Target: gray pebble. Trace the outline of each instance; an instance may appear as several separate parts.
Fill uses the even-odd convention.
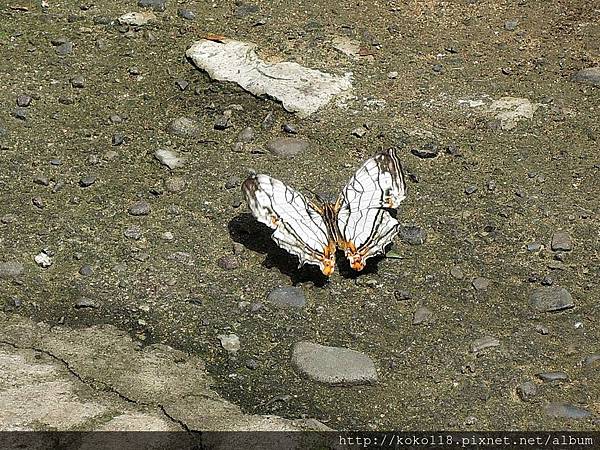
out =
[[[24,271],[24,266],[20,263],[16,261],[6,261],[4,262],[0,262],[0,278],[8,278],[20,276]]]
[[[216,118],[214,125],[214,129],[219,130],[224,130],[230,127],[230,120],[232,115],[232,111],[230,110],[226,110],[221,115]]]
[[[549,329],[547,326],[540,324],[536,324],[535,329],[535,331],[543,335],[548,335],[549,333]]]
[[[534,242],[527,244],[526,249],[527,247],[527,251],[532,252],[537,252],[541,250],[541,244],[538,242]]]
[[[116,132],[112,137],[112,145],[114,146],[118,146],[124,143],[125,137],[123,133],[119,132]]]
[[[237,137],[237,142],[242,143],[247,143],[251,142],[254,138],[254,131],[252,127],[246,127],[240,131]]]
[[[166,188],[168,192],[175,193],[181,192],[185,187],[186,183],[184,179],[180,177],[172,177],[174,178],[170,178],[165,181],[165,188]]]
[[[486,278],[482,277],[476,277],[472,282],[472,286],[478,291],[486,290],[489,286],[490,284],[490,280]]]
[[[47,177],[40,175],[38,175],[33,178],[33,182],[36,184],[44,186],[48,186],[49,185],[49,181]]]
[[[432,158],[436,157],[439,153],[439,147],[435,144],[430,142],[418,148],[413,148],[411,151],[412,154],[420,158]]]
[[[71,82],[72,87],[77,88],[84,88],[85,86],[85,81],[83,76],[75,76],[70,80]]]
[[[527,381],[517,386],[516,390],[517,394],[522,401],[528,402],[534,398],[537,394],[537,386],[532,381]]]
[[[297,134],[298,132],[295,126],[287,123],[283,125],[282,129],[285,133],[292,134]]]
[[[470,348],[472,353],[478,353],[486,349],[499,346],[500,344],[498,339],[491,336],[484,336],[484,337],[477,339],[471,343],[471,347]]]
[[[470,195],[476,192],[477,191],[477,187],[473,185],[471,185],[466,187],[464,192],[468,195]]]
[[[579,419],[588,417],[592,414],[587,410],[567,403],[557,402],[547,404],[544,408],[544,411],[546,415],[557,418]]]
[[[133,66],[129,68],[128,69],[128,73],[133,76],[137,76],[141,74],[141,72],[138,67],[134,66]]]
[[[264,130],[268,130],[272,128],[274,124],[275,120],[274,114],[271,112],[269,112],[262,121],[261,126]]]
[[[550,286],[553,284],[553,280],[552,278],[548,276],[544,276],[541,281],[541,284],[545,286]]]
[[[150,204],[147,201],[141,200],[132,205],[129,209],[129,213],[132,215],[137,216],[144,216],[149,214],[151,210]]]
[[[357,127],[351,131],[351,134],[357,137],[361,138],[366,135],[367,131],[364,127]]]
[[[138,2],[138,6],[143,7],[149,7],[156,11],[161,12],[165,11],[166,7],[166,0],[139,0]]]
[[[462,156],[462,155],[461,151],[459,147],[453,144],[451,144],[446,147],[446,153],[450,155],[455,157]]]
[[[236,187],[240,185],[241,183],[241,179],[237,176],[232,176],[226,181],[225,186],[226,189],[231,189]]]
[[[71,105],[75,103],[75,101],[73,97],[63,95],[58,98],[58,102],[64,105]]]
[[[306,304],[306,299],[303,290],[298,287],[276,287],[267,295],[267,301],[277,306],[283,307],[303,308]]]
[[[423,228],[416,226],[411,225],[407,226],[401,225],[398,228],[398,235],[402,241],[411,245],[420,245],[425,243],[427,239],[427,233]]]
[[[600,354],[593,354],[586,357],[582,360],[582,364],[585,365],[592,365],[599,361],[600,361]]]
[[[91,299],[87,297],[82,297],[77,300],[77,301],[74,306],[76,309],[91,308],[98,308],[98,304]]]
[[[235,354],[240,350],[240,341],[238,336],[234,334],[230,334],[226,335],[222,334],[217,336],[222,346],[227,352]]]
[[[81,267],[79,271],[79,274],[83,276],[90,276],[93,274],[93,270],[91,266],[87,265],[85,265]]]
[[[409,291],[405,290],[399,290],[394,292],[394,298],[395,296],[396,300],[403,301],[411,299],[412,297]]]
[[[504,26],[505,29],[509,31],[514,31],[516,28],[519,22],[518,20],[514,19],[513,20],[509,20],[505,21]]]
[[[13,116],[18,119],[23,121],[27,120],[28,109],[20,107],[16,107],[13,113]]]
[[[571,251],[573,247],[573,244],[570,236],[567,232],[563,231],[557,231],[552,235],[551,246],[552,251]]]
[[[432,70],[437,73],[442,73],[444,69],[443,70],[443,65],[439,64],[436,64],[432,66]]]
[[[39,196],[36,196],[32,198],[32,204],[36,207],[40,209],[43,209],[45,206],[43,199]]]
[[[572,77],[573,81],[589,84],[596,86],[600,86],[600,66],[595,67],[585,68],[579,71]]]
[[[28,95],[24,94],[21,94],[17,96],[16,102],[18,107],[29,107],[32,101],[32,97]]]
[[[464,274],[460,267],[459,266],[455,266],[451,268],[450,273],[452,277],[458,280],[462,280],[464,278]]]
[[[285,138],[277,138],[270,141],[266,144],[267,150],[273,154],[280,157],[292,157],[302,152],[307,150],[309,147],[309,142],[306,140],[295,138],[283,137]]]
[[[195,14],[192,10],[181,8],[178,11],[179,16],[187,20],[194,20],[195,18]]]
[[[79,184],[82,187],[88,187],[94,184],[97,178],[93,175],[88,175],[90,176],[85,176],[80,179]]]
[[[201,132],[201,127],[199,123],[195,120],[185,117],[179,117],[171,121],[168,126],[168,131],[178,136],[189,137],[194,137],[198,136]]]
[[[127,228],[123,233],[125,237],[130,239],[137,240],[141,239],[142,235],[142,231],[140,227],[138,226],[134,226]]]
[[[246,4],[242,3],[237,6],[234,11],[234,17],[239,19],[247,16],[255,14],[259,12],[259,8],[257,5],[251,4]]]
[[[323,346],[312,342],[302,341],[294,345],[292,353],[292,363],[298,371],[314,381],[332,385],[351,385],[370,384],[377,381],[377,372],[373,361],[366,355],[357,351],[345,348]]]
[[[240,263],[238,258],[233,255],[228,255],[221,257],[217,262],[218,266],[225,270],[232,270],[236,269],[240,267]]]
[[[433,315],[432,311],[426,307],[424,306],[420,306],[414,313],[412,323],[414,325],[418,325],[420,324],[429,322]]]
[[[69,41],[66,41],[56,47],[56,53],[63,56],[67,55],[71,53],[72,53],[73,47],[73,43]]]
[[[188,82],[185,80],[178,80],[177,79],[176,84],[182,92],[183,91],[189,86],[189,82]]]
[[[541,372],[543,373],[538,373],[536,374],[537,378],[538,378],[544,382],[566,381],[568,380],[568,376],[566,373],[562,372]]]
[[[245,363],[246,368],[247,368],[250,370],[256,370],[258,367],[258,362],[254,359],[247,359]]]
[[[54,166],[58,166],[62,165],[62,161],[59,159],[55,158],[50,160],[50,164]]]
[[[549,286],[547,287],[541,287],[536,289],[530,296],[530,305],[537,310],[544,312],[558,311],[574,307],[574,303],[571,294],[564,288],[556,286]]]
[[[113,124],[118,124],[123,122],[123,118],[120,116],[116,114],[114,114],[109,116],[109,121]]]

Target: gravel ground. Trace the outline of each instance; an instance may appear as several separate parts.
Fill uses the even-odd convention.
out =
[[[72,327],[111,323],[143,344],[163,343],[200,357],[217,383],[214,389],[248,413],[274,414],[289,418],[313,417],[335,429],[598,429],[600,411],[598,277],[600,273],[599,195],[600,75],[594,68],[600,64],[600,10],[590,2],[386,2],[258,1],[254,3],[155,0],[155,17],[143,26],[120,25],[117,18],[131,11],[147,11],[134,1],[54,2],[42,11],[38,2],[10,0],[0,5],[0,303],[5,312]],[[239,185],[251,170],[268,173],[301,190],[335,194],[365,158],[390,145],[398,147],[409,178],[409,194],[398,216],[404,225],[389,257],[370,262],[366,270],[356,275],[343,263],[328,282],[311,268],[297,269],[295,259],[277,248],[243,204]],[[253,97],[232,83],[215,82],[184,58],[187,47],[211,33],[256,43],[261,57],[269,61],[291,61],[337,75],[353,72],[353,94],[302,120],[272,100]],[[368,384],[318,382],[293,363],[293,347],[306,341],[323,346],[348,348],[369,357],[376,369]],[[270,292],[293,286],[299,290]]]

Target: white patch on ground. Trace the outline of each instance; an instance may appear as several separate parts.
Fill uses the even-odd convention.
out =
[[[488,109],[489,112],[493,114],[496,119],[500,120],[502,130],[510,130],[515,128],[518,122],[525,119],[530,120],[532,119],[539,105],[532,102],[525,98],[504,97],[492,102]]]
[[[146,11],[142,12],[133,12],[127,13],[123,15],[118,18],[118,22],[122,25],[138,26],[142,26],[156,19],[156,15],[150,11]]]
[[[266,96],[279,100],[287,111],[294,112],[301,117],[309,116],[330,102],[334,96],[351,89],[351,73],[347,73],[342,77],[307,68],[293,62],[268,63],[257,56],[254,44],[231,40],[220,42],[202,40],[195,43],[187,50],[186,54],[198,68],[206,71],[211,78],[221,81],[235,82],[244,89],[257,96]]]
[[[183,166],[185,162],[185,158],[179,158],[175,152],[165,149],[160,149],[155,152],[155,157],[161,164],[165,165],[172,170]]]
[[[360,43],[349,38],[345,36],[337,36],[332,39],[332,47],[347,56],[353,59],[358,59],[360,50]]]

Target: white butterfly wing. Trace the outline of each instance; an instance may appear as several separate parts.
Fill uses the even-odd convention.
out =
[[[272,239],[281,247],[299,258],[300,265],[307,264],[318,265],[326,276],[333,272],[335,261],[335,242],[329,239],[326,226],[322,217],[319,213],[302,194],[284,184],[280,181],[265,175],[259,174],[247,178],[241,186],[248,205],[257,220],[275,230],[272,235]]]
[[[349,181],[342,191],[338,200],[338,225],[342,240],[339,244],[348,258],[353,269],[360,270],[364,268],[367,259],[378,254],[384,253],[385,248],[393,239],[398,231],[398,221],[390,214],[389,209],[395,209],[399,207],[400,203],[406,196],[406,187],[402,167],[393,148],[367,160]]]

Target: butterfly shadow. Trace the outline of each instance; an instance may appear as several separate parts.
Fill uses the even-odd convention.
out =
[[[267,255],[262,265],[269,269],[275,267],[282,273],[290,278],[293,285],[305,282],[312,282],[315,286],[322,287],[326,285],[328,281],[327,277],[323,275],[317,266],[306,264],[298,269],[298,259],[286,251],[278,247],[276,243],[271,239],[272,230],[265,225],[260,223],[249,213],[243,213],[230,220],[228,224],[228,230],[233,241],[241,244],[246,248],[251,251]]]

